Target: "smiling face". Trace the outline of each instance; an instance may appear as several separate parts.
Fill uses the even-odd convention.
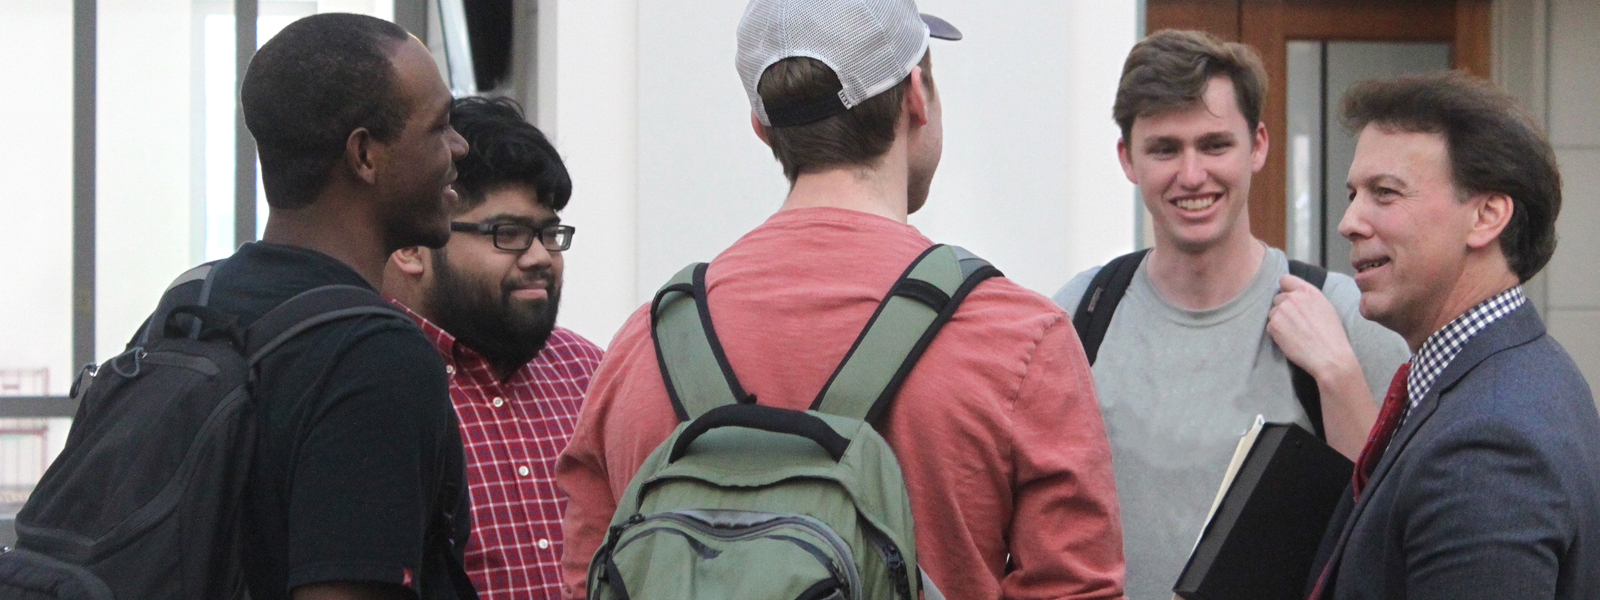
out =
[[[1126,177],[1136,185],[1152,218],[1158,244],[1189,253],[1201,253],[1236,236],[1250,237],[1247,208],[1251,175],[1263,168],[1268,150],[1265,126],[1258,124],[1253,132],[1237,105],[1233,85],[1227,77],[1214,77],[1207,84],[1202,104],[1183,110],[1135,118],[1128,139],[1118,141],[1118,152]]]
[[[1453,301],[1467,268],[1474,224],[1478,216],[1478,201],[1460,201],[1450,174],[1450,160],[1445,138],[1440,134],[1391,131],[1377,125],[1367,125],[1360,134],[1347,181],[1351,203],[1339,225],[1339,232],[1351,241],[1351,263],[1356,271],[1355,279],[1361,290],[1360,309],[1361,315],[1401,334],[1416,348],[1427,335],[1456,315]]]
[[[448,214],[457,197],[450,185],[456,178],[454,162],[467,152],[467,143],[449,124],[451,97],[430,54],[420,42],[411,39],[396,45],[391,57],[397,91],[407,108],[403,130],[390,141],[374,141],[374,149],[383,159],[376,182],[380,190],[386,241],[390,251],[401,247],[419,245],[435,248],[442,246],[450,237]]]
[[[492,235],[457,231],[445,247],[433,252],[429,272],[422,285],[424,312],[429,319],[498,366],[508,369],[518,368],[537,355],[554,327],[562,284],[563,264],[562,252],[548,252],[538,239],[525,252],[496,249]],[[515,183],[490,188],[481,204],[451,220],[479,224],[520,224],[538,228],[560,224],[555,212],[539,204],[533,189],[525,184]]]

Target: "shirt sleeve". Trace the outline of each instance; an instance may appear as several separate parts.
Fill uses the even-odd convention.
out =
[[[1009,530],[1011,567],[1001,584],[1004,598],[1120,598],[1124,594],[1122,540],[1109,448],[1087,362],[1069,318],[1063,315],[1044,334],[1030,362],[1013,407],[1015,510]]]
[[[391,583],[415,588],[422,569],[428,527],[436,514],[445,476],[460,477],[461,449],[442,360],[425,340],[409,329],[391,328],[368,334],[350,343],[319,385],[307,389],[321,396],[307,403],[308,414],[295,416],[303,430],[291,458],[288,491],[289,589],[319,582],[360,581]]]
[[[653,352],[648,333],[647,311],[639,310],[624,324],[595,371],[584,400],[572,438],[557,460],[556,477],[558,485],[568,496],[567,511],[563,520],[562,590],[564,598],[582,598],[586,597],[587,571],[591,558],[602,542],[617,504],[605,456],[606,448],[605,424],[609,407],[626,391],[627,379],[625,370],[639,362],[633,356],[648,349]]]
[[[1056,292],[1052,299],[1056,305],[1066,311],[1069,317],[1075,314],[1077,307],[1088,288],[1094,277],[1102,267],[1097,266],[1082,272],[1072,278]]]

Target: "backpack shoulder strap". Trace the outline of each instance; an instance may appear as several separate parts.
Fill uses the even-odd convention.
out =
[[[1291,259],[1289,262],[1289,272],[1294,275],[1310,283],[1314,286],[1320,289],[1324,286],[1328,272],[1323,267]]]
[[[1291,380],[1295,394],[1313,427],[1313,433],[1320,439],[1326,440],[1320,397],[1320,392],[1315,378],[1297,364],[1290,362]],[[1327,271],[1322,267],[1290,259],[1289,264],[1290,273],[1321,289],[1326,281]]]
[[[246,355],[252,366],[277,348],[300,333],[330,322],[366,315],[373,315],[396,318],[414,326],[414,322],[402,312],[371,289],[350,285],[326,285],[303,292],[285,301],[251,324],[246,333]]]
[[[146,319],[127,346],[148,346],[153,336],[161,335],[167,319],[177,307],[187,305],[204,305],[208,299],[215,272],[224,259],[201,264],[187,270],[173,280],[164,291],[155,310]],[[197,336],[200,323],[196,320],[191,323],[190,330],[191,334]]]
[[[1085,351],[1088,363],[1093,365],[1097,357],[1098,350],[1108,329],[1115,311],[1139,266],[1149,252],[1147,248],[1117,257],[1109,262],[1096,273],[1080,300],[1073,317],[1073,323]]]
[[[657,292],[650,305],[651,330],[659,368],[674,411],[680,421],[689,421],[719,406],[737,403],[754,403],[754,397],[746,394],[734,374],[715,332],[706,300],[705,274],[708,267],[707,263],[696,263],[685,267]]]
[[[957,246],[935,245],[918,257],[896,281],[811,406],[813,410],[835,415],[855,417],[877,424],[915,364],[942,327],[953,315],[966,296],[983,280],[1001,275],[1000,271],[982,259]]]

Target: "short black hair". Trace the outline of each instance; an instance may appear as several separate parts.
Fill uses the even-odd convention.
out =
[[[1511,97],[1480,80],[1460,72],[1452,71],[1359,82],[1346,93],[1342,106],[1344,125],[1356,135],[1369,124],[1390,131],[1439,134],[1445,137],[1453,186],[1462,201],[1480,193],[1504,193],[1513,200],[1513,212],[1498,241],[1510,267],[1524,283],[1546,266],[1557,246],[1556,220],[1562,205],[1561,179],[1554,152],[1542,129]]]
[[[406,113],[405,98],[401,98],[391,55],[396,46],[412,37],[396,24],[362,14],[328,13],[310,16],[291,23],[267,42],[254,55],[243,78],[240,95],[244,119],[257,144],[267,199],[273,208],[298,208],[311,204],[326,184],[332,168],[343,154],[349,134],[359,128],[366,128],[378,141],[390,141],[403,130]]]
[[[450,118],[452,126],[466,139],[470,150],[456,162],[458,176],[453,186],[460,198],[455,214],[470,211],[484,201],[489,190],[501,185],[517,183],[532,186],[540,205],[558,212],[565,207],[572,193],[572,184],[567,170],[557,151],[540,130],[526,121],[521,106],[510,98],[463,97],[453,101]]]

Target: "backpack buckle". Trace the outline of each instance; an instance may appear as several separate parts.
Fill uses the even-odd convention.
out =
[[[80,392],[86,391],[87,385],[91,384],[98,372],[98,365],[91,362],[83,365],[74,379],[74,381],[69,390],[69,397],[76,399],[81,398]]]

